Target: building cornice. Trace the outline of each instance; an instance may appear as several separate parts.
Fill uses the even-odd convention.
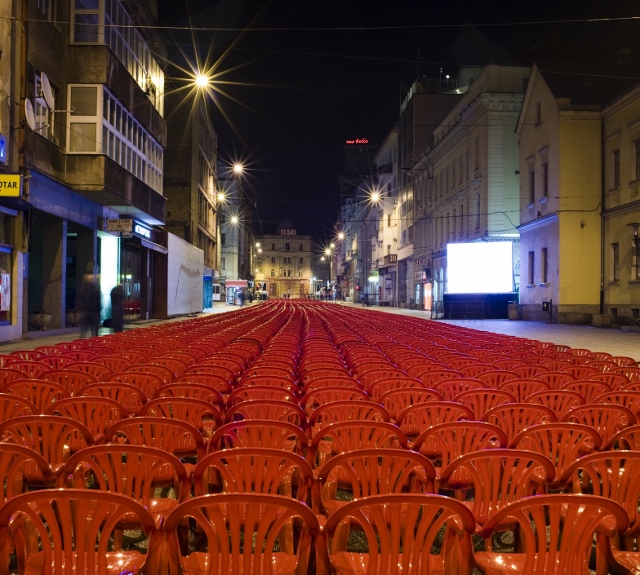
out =
[[[604,210],[602,214],[603,218],[608,219],[616,216],[625,215],[640,210],[640,200],[635,200],[635,201],[622,204],[618,206]]]
[[[554,213],[531,221],[520,225],[515,228],[521,233],[527,232],[543,227],[550,225],[559,221],[559,217],[557,213]]]

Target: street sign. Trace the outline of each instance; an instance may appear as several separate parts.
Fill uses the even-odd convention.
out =
[[[107,231],[112,232],[127,232],[131,233],[133,229],[133,220],[129,218],[127,219],[108,219],[107,224]]]
[[[19,197],[21,194],[21,176],[18,174],[9,174],[5,173],[0,175],[0,196],[5,197]]]

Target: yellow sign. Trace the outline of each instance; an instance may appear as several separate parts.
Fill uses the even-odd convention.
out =
[[[0,174],[0,196],[5,197],[19,197],[21,194],[21,176],[18,174]]]

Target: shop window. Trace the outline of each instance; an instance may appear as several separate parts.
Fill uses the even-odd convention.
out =
[[[12,278],[11,274],[12,268],[12,248],[0,246],[0,324],[7,324],[11,322],[11,318]]]

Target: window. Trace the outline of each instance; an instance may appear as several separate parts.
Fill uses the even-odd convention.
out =
[[[285,243],[285,251],[290,251],[290,243]]]
[[[387,255],[390,255],[391,253],[391,245],[387,245]]]
[[[640,180],[640,140],[636,140],[635,143],[635,180]]]
[[[633,260],[632,280],[640,281],[640,239],[635,239],[634,242],[633,255]]]
[[[462,203],[460,206],[460,224],[459,237],[462,238],[464,234],[464,209]]]
[[[612,153],[612,188],[616,189],[620,187],[620,154],[619,150],[613,150]]]
[[[55,20],[55,10],[56,6],[55,4],[55,0],[37,0],[37,7],[40,12],[44,15],[47,20],[51,21]]]
[[[466,165],[465,163],[466,170],[466,178],[468,181],[470,177],[471,159],[471,154],[470,150],[466,150]]]
[[[40,74],[35,74],[35,97],[34,102],[35,124],[34,131],[40,135],[52,141],[56,142],[55,133],[55,114],[50,111],[47,106],[44,98],[42,92],[41,78]],[[54,101],[54,109],[57,108],[57,90],[52,86],[51,88]]]
[[[612,281],[617,282],[619,281],[619,243],[611,243],[612,257],[612,276],[611,274]]]
[[[271,263],[275,264],[276,263],[276,259],[275,257],[271,257]]]
[[[541,280],[543,284],[548,283],[548,253],[547,248],[541,248]]]
[[[475,229],[478,230],[480,229],[480,193],[476,191],[475,198]]]
[[[270,271],[270,275],[271,277],[275,277],[275,269],[271,269]]]
[[[542,169],[542,189],[543,197],[546,198],[548,197],[549,188],[548,187],[548,163],[544,162],[541,167]]]
[[[461,185],[463,180],[463,158],[461,155],[458,161],[458,184]]]
[[[304,258],[300,257],[299,260],[299,265],[303,265],[304,263]]]
[[[0,245],[0,325],[10,323],[11,319],[11,305],[12,291],[12,248]],[[0,221],[2,224],[2,235],[6,238],[11,229],[10,217],[0,214]]]
[[[164,73],[159,62],[142,35],[136,28],[136,22],[131,18],[121,2],[116,0],[71,0],[72,15],[71,42],[79,43],[106,44],[124,66],[160,114],[164,115]],[[38,0],[39,3],[54,2],[54,0]]]
[[[387,227],[391,227],[391,214],[388,214],[387,219]]]
[[[535,256],[533,251],[528,251],[528,285],[534,285],[535,277],[535,268],[534,270],[535,262]]]
[[[535,173],[532,166],[530,165],[528,176],[529,200],[530,205],[535,203]]]
[[[304,247],[303,244],[299,244],[299,251],[302,251],[300,252],[304,251]]]
[[[475,166],[476,171],[480,169],[480,144],[478,136],[474,141]]]
[[[276,250],[276,245],[277,244],[273,243],[271,245],[271,250],[274,251]]]

